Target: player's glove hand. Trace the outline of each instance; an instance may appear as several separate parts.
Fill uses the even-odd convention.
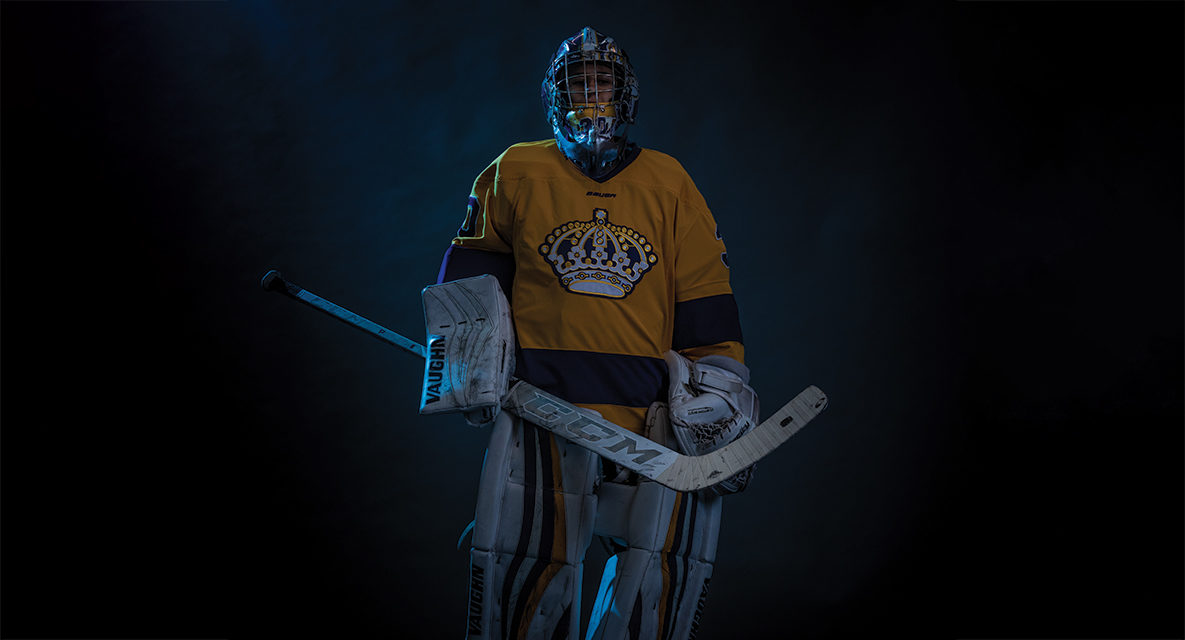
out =
[[[670,372],[669,403],[669,415],[671,430],[683,453],[687,455],[703,455],[724,446],[744,434],[758,423],[759,401],[756,393],[749,385],[749,369],[735,359],[716,355],[704,357],[694,362],[670,350],[665,357]],[[718,494],[735,493],[745,490],[752,476],[754,467],[750,466],[711,488]]]

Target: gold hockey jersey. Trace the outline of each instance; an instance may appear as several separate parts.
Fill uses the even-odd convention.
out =
[[[708,205],[682,166],[668,154],[641,148],[620,171],[600,183],[587,177],[562,155],[553,140],[514,144],[482,172],[473,184],[465,220],[441,267],[441,282],[486,272],[499,275],[511,304],[518,339],[517,376],[580,406],[596,409],[607,419],[641,432],[647,406],[666,397],[667,374],[663,353],[672,348],[693,359],[718,352],[744,362],[738,314],[730,285],[726,248]]]

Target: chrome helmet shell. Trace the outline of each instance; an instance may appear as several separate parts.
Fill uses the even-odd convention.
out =
[[[587,26],[579,33],[563,41],[550,64],[542,84],[542,98],[546,119],[551,125],[560,150],[584,174],[595,180],[610,175],[625,157],[629,142],[627,132],[637,117],[638,85],[634,70],[625,51],[612,39]]]

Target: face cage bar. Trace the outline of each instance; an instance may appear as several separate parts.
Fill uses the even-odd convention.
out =
[[[581,53],[573,53],[556,62],[549,74],[554,88],[552,93],[554,106],[565,110],[572,109],[576,105],[614,105],[621,112],[621,106],[626,100],[629,87],[636,83],[626,61],[620,54],[596,52],[590,55]],[[599,63],[612,65],[612,97],[610,101],[603,102],[593,99],[601,92],[598,74],[595,66]],[[583,82],[583,90],[575,91],[568,89],[573,81],[582,81],[587,77],[592,77],[593,83]],[[569,69],[574,66],[580,66],[580,73],[570,73]]]

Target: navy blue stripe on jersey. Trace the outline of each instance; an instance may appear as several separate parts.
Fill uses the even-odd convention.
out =
[[[665,361],[660,358],[591,352],[538,349],[519,349],[516,355],[517,363],[516,376],[546,391],[573,403],[592,404],[609,404],[633,407],[647,407],[653,402],[666,399],[669,378]]]
[[[510,301],[515,268],[513,255],[481,250],[454,245],[450,245],[443,258],[438,275],[437,284],[485,274],[494,275],[498,280],[508,300]]]
[[[738,308],[733,294],[722,294],[676,303],[675,308],[672,350],[679,350],[731,341],[743,343]]]

